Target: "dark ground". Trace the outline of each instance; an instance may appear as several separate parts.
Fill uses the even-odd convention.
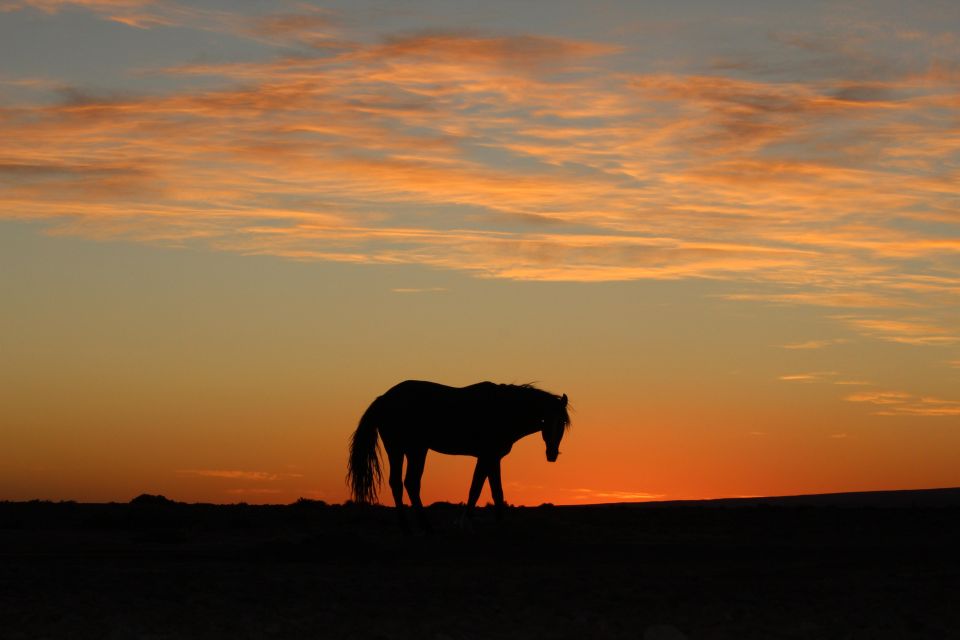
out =
[[[429,509],[437,530],[432,536],[401,536],[389,509],[304,503],[286,506],[147,504],[0,503],[0,638],[424,638],[431,640],[470,638],[624,638],[659,640],[726,638],[960,638],[960,490],[862,495],[858,498],[615,506],[512,508],[505,523],[495,524],[491,512],[478,512],[475,530],[467,534],[454,526],[460,510],[447,504]]]

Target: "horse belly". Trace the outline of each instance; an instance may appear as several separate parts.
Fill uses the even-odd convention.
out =
[[[478,456],[485,448],[486,441],[489,436],[481,426],[470,422],[464,422],[462,418],[458,420],[441,420],[425,426],[425,444],[430,450],[449,455],[465,455]]]
[[[428,448],[440,453],[450,455],[477,455],[482,446],[477,437],[464,431],[460,431],[440,428],[440,429],[433,430],[432,437],[428,438],[426,444]]]
[[[460,445],[451,445],[443,443],[434,443],[428,446],[429,449],[445,455],[462,455],[477,456],[480,454],[475,447]]]

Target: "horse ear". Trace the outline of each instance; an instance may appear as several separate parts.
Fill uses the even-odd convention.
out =
[[[561,404],[563,408],[566,408],[568,403],[568,399],[566,394],[563,394],[561,400]]]

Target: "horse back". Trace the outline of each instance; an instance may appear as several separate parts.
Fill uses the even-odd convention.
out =
[[[495,409],[497,385],[491,382],[483,382],[463,387],[453,387],[429,381],[407,380],[396,385],[386,392],[382,397],[386,404],[390,406],[395,413],[404,414],[414,414],[427,418],[434,416],[443,419],[455,416],[463,417],[465,413],[470,413],[483,415]]]
[[[463,387],[453,387],[428,381],[408,380],[395,385],[381,397],[384,407],[383,421],[380,427],[385,443],[395,442],[404,448],[408,446],[428,448],[444,453],[466,455],[478,455],[492,449],[510,449],[498,427],[503,423],[498,418],[497,390],[499,385],[489,382],[483,382]]]

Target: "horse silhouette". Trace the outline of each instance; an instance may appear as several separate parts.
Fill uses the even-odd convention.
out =
[[[355,503],[375,503],[378,499],[378,488],[381,478],[378,437],[382,440],[389,464],[389,483],[401,525],[405,528],[403,512],[403,491],[405,487],[415,514],[423,527],[429,529],[420,498],[421,479],[428,449],[450,455],[469,455],[477,458],[464,515],[471,516],[485,481],[489,482],[498,517],[502,517],[504,505],[500,463],[519,439],[540,431],[546,446],[546,458],[550,463],[557,460],[561,440],[570,423],[567,395],[558,396],[529,384],[514,385],[483,382],[460,388],[424,381],[409,380],[398,384],[374,400],[364,413],[350,443],[347,480]],[[407,461],[406,477],[401,476],[404,456]]]

